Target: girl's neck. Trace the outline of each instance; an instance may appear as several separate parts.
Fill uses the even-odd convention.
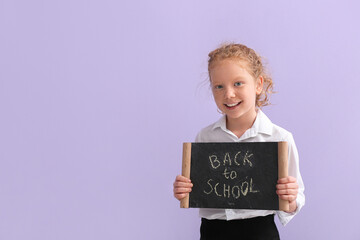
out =
[[[226,115],[226,128],[232,132],[239,138],[246,132],[246,130],[250,129],[256,120],[257,112],[254,108],[254,111],[252,111],[245,115],[239,118],[228,118]]]

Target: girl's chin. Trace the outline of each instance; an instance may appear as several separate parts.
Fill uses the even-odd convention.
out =
[[[228,114],[226,114],[227,118],[233,120],[240,119],[244,116],[242,115]]]
[[[256,112],[255,110],[253,114],[252,115],[252,111],[226,111],[225,113],[227,117],[228,118],[234,120],[244,119],[251,118],[254,116],[256,116]]]

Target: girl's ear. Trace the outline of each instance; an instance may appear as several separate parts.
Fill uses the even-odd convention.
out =
[[[256,82],[256,93],[257,95],[261,94],[263,88],[263,84],[264,80],[263,76],[259,76],[259,77]]]

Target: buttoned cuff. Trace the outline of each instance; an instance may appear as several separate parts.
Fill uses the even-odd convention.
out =
[[[287,226],[285,225],[290,222],[290,221],[301,209],[304,205],[303,201],[301,199],[297,198],[296,200],[297,208],[294,212],[289,213],[282,211],[277,211],[277,214],[280,221],[283,226]]]

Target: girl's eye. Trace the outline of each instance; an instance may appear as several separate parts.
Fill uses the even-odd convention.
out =
[[[213,88],[218,89],[222,89],[224,87],[221,85],[217,85]]]
[[[233,85],[237,86],[241,86],[243,84],[241,82],[237,82]]]

